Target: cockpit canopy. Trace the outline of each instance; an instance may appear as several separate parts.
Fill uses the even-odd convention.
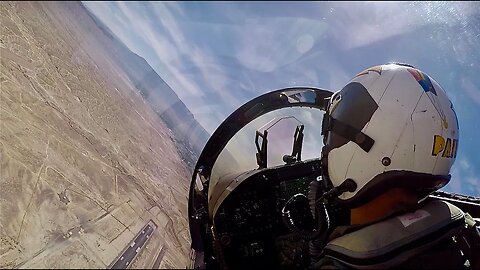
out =
[[[217,129],[208,141],[197,162],[190,187],[189,218],[199,217],[200,213],[205,213],[211,219],[224,199],[240,184],[236,176],[255,170],[269,168],[303,160],[319,158],[322,146],[321,127],[323,115],[332,92],[316,88],[305,88],[299,87],[282,89],[265,94],[256,98],[242,106],[229,116]],[[191,196],[199,193],[203,199],[198,200],[199,196]],[[196,241],[192,234],[192,243]]]

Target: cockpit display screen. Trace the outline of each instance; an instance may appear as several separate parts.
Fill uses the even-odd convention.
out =
[[[309,177],[302,177],[298,179],[296,179],[286,180],[279,183],[278,188],[278,193],[280,198],[284,200],[288,200],[289,199],[296,194],[301,193],[305,195],[307,195],[308,191],[308,187],[311,180]]]

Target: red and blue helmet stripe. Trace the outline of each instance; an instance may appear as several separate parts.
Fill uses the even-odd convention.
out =
[[[407,69],[417,81],[425,92],[430,92],[435,95],[437,95],[436,91],[429,77],[424,73],[416,69],[411,68],[407,68]]]

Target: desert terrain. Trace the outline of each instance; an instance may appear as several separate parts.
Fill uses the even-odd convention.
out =
[[[185,268],[189,253],[189,236],[187,220],[187,190],[191,171],[182,161],[175,144],[175,137],[154,111],[145,102],[109,49],[108,40],[79,2],[0,2],[0,51],[1,55],[0,80],[0,268],[108,268],[143,227],[151,220],[157,227],[145,247],[129,267],[136,268]]]

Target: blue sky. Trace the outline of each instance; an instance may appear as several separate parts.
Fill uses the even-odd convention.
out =
[[[104,22],[131,50],[143,57],[174,90],[209,133],[213,132],[223,120],[239,106],[262,93],[290,86],[310,86],[338,90],[360,71],[368,67],[392,61],[404,62],[414,65],[437,80],[447,92],[455,106],[460,126],[460,143],[457,159],[452,170],[452,180],[445,190],[472,195],[480,195],[480,135],[480,2],[84,2],[85,6]]]

